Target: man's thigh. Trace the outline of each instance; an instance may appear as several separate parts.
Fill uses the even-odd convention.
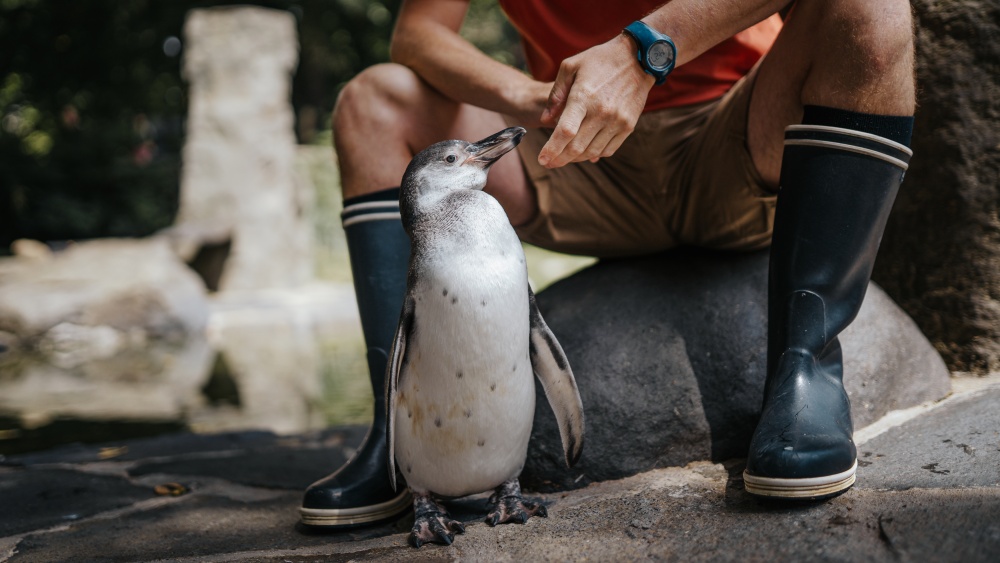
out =
[[[702,128],[692,137],[671,188],[682,194],[681,204],[674,209],[671,224],[682,244],[729,250],[758,250],[770,245],[776,201],[776,189],[762,178],[751,154],[749,142],[749,114],[760,66],[758,65],[723,96]]]

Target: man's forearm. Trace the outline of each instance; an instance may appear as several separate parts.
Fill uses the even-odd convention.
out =
[[[518,116],[526,112],[534,112],[536,121],[540,116],[548,90],[546,86],[533,80],[518,70],[490,58],[458,34],[468,3],[463,0],[411,0],[404,3],[393,38],[391,53],[393,61],[410,68],[436,89],[452,99],[502,113]]]
[[[715,45],[767,18],[789,4],[792,0],[672,0],[641,19],[653,28],[671,37],[677,47],[677,66],[682,65],[696,58]]]

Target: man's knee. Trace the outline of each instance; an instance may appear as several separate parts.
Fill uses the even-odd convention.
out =
[[[897,72],[911,72],[914,40],[911,6],[907,0],[881,0],[875,3],[868,0],[841,0],[828,2],[817,2],[826,9],[827,28],[833,35],[831,43],[840,45],[852,52],[849,56],[867,76],[875,79]]]
[[[418,77],[408,68],[397,64],[387,63],[373,66],[361,72],[345,85],[338,96],[332,116],[332,127],[335,137],[359,131],[374,132],[397,131],[401,130],[401,122],[409,113],[419,96],[419,90],[422,86]]]

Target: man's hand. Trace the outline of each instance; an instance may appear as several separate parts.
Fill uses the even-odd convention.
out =
[[[512,107],[509,114],[516,119],[518,124],[530,128],[535,128],[546,126],[542,119],[543,113],[546,109],[553,86],[553,82],[538,82],[525,75],[525,79],[517,84],[510,84],[506,98]]]
[[[636,61],[634,42],[629,38],[621,34],[609,42],[596,46],[563,61],[541,118],[542,124],[554,128],[554,132],[541,150],[538,159],[539,163],[550,168],[557,168],[571,162],[592,161],[612,155],[634,129],[655,79],[643,71]]]

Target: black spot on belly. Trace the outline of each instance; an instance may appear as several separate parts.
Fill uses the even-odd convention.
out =
[[[408,410],[408,418],[412,418],[413,416],[413,414],[411,410]]]
[[[491,391],[495,391],[496,387],[496,383],[494,381],[492,384],[491,382],[490,389]]]
[[[447,296],[448,294],[448,290],[445,288],[442,293],[443,296]]]
[[[478,442],[478,446],[483,447],[485,443],[485,440],[481,439]]]
[[[434,422],[436,427],[440,427],[442,426],[442,422],[440,418],[441,417],[437,417]]]
[[[483,300],[482,299],[481,304],[484,308],[486,306],[486,302],[487,301]]]
[[[515,364],[512,369],[512,372],[516,372],[517,370],[517,365]]]
[[[408,464],[406,468],[407,472],[408,473],[412,473],[412,465],[410,465]]]
[[[457,301],[457,297],[452,297],[451,302],[453,304],[455,304]]]
[[[456,374],[456,377],[460,379],[463,378],[463,372],[460,370],[458,370]]]
[[[472,413],[471,409],[465,409],[464,413],[466,418],[471,418],[472,414]]]

